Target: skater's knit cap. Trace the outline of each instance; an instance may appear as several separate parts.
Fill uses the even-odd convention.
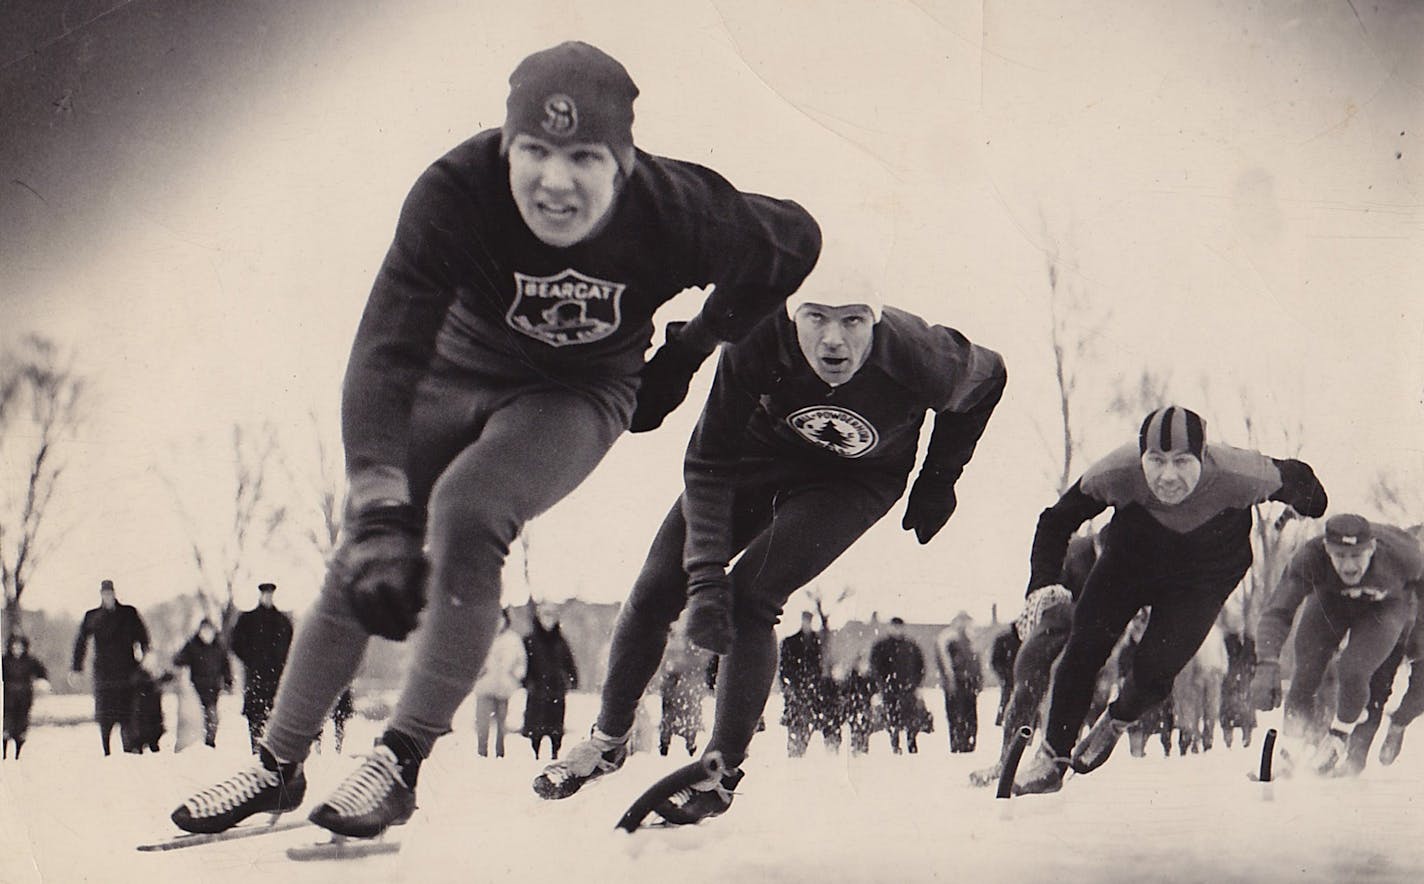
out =
[[[110,579],[102,579],[100,587],[100,592],[115,592],[114,582]]]
[[[1326,523],[1325,536],[1325,543],[1327,547],[1343,550],[1348,550],[1360,548],[1368,544],[1372,537],[1371,524],[1362,516],[1355,514],[1340,514],[1331,517]]]
[[[1139,449],[1142,454],[1152,451],[1164,453],[1186,452],[1201,460],[1204,444],[1204,421],[1195,412],[1175,405],[1171,405],[1152,412],[1144,419],[1139,432]]]
[[[871,312],[876,323],[881,319],[884,301],[876,279],[880,270],[864,250],[848,240],[828,238],[824,244],[818,263],[799,288],[786,299],[786,311],[793,320],[802,305],[815,304],[826,307],[866,306]]]
[[[598,48],[580,41],[569,41],[527,56],[511,74],[506,119],[503,126],[501,150],[507,152],[516,135],[523,133],[558,144],[599,143],[609,146],[625,176],[632,172],[635,157],[632,134],[633,103],[640,91],[622,64]]]

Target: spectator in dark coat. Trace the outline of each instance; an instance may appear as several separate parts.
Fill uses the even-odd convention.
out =
[[[127,735],[125,751],[134,754],[142,754],[145,749],[155,753],[160,751],[159,740],[166,731],[162,706],[162,694],[164,686],[174,680],[173,673],[149,671],[154,664],[152,657],[146,657],[143,665],[138,666],[130,676],[131,696],[131,706],[126,727]]]
[[[29,653],[29,638],[16,633],[9,638],[3,660],[3,741],[0,745],[0,757],[8,757],[9,746],[13,742],[15,749],[14,755],[17,761],[26,740],[34,694],[34,683],[38,680],[48,681],[48,674],[44,665]]]
[[[1228,604],[1223,610],[1219,622],[1223,629],[1227,655],[1227,671],[1223,681],[1219,722],[1224,743],[1230,748],[1233,740],[1233,729],[1240,728],[1242,747],[1249,747],[1257,721],[1255,708],[1251,701],[1250,688],[1256,665],[1256,650],[1254,637],[1246,630],[1243,618],[1236,605]]]
[[[800,630],[781,641],[780,649],[779,672],[783,701],[782,723],[787,729],[787,749],[789,757],[802,757],[806,751],[812,729],[818,722],[820,703],[818,692],[821,677],[822,653],[820,638],[812,627],[812,614],[803,611]]]
[[[523,734],[529,738],[536,758],[540,757],[542,739],[549,736],[552,758],[557,759],[564,732],[565,700],[567,692],[578,687],[578,674],[571,648],[561,632],[556,608],[541,604],[537,609],[530,634],[524,638],[527,660],[527,673],[525,679],[527,693]]]
[[[113,580],[102,580],[100,590],[101,605],[85,613],[74,646],[72,669],[74,673],[82,672],[89,641],[93,638],[94,650],[92,679],[95,702],[95,719],[100,729],[103,752],[107,756],[111,754],[110,738],[114,727],[118,725],[124,752],[135,751],[128,741],[126,723],[130,717],[133,699],[132,684],[139,660],[148,652],[150,641],[146,625],[134,607],[117,602]]]
[[[917,712],[917,690],[925,676],[925,662],[923,652],[916,642],[905,635],[904,622],[900,617],[895,617],[890,620],[889,634],[872,645],[870,659],[872,676],[881,695],[885,713],[885,723],[893,751],[898,754],[902,751],[900,744],[900,731],[906,731],[908,752],[917,753],[917,732],[914,723]]]
[[[181,668],[186,667],[189,671],[189,677],[201,704],[204,724],[204,741],[207,746],[214,747],[218,725],[218,700],[220,692],[233,689],[233,679],[228,652],[218,636],[216,626],[205,617],[200,623],[196,631],[173,658],[173,666]]]
[[[951,753],[973,752],[976,746],[978,725],[977,702],[983,683],[982,665],[967,631],[972,618],[962,611],[940,635],[937,641],[938,660],[946,713],[947,728]]]
[[[259,741],[272,708],[293,636],[293,625],[290,617],[275,607],[273,598],[276,587],[273,583],[259,584],[259,601],[256,607],[239,615],[234,625],[231,638],[231,651],[242,663],[245,669],[243,714],[248,720],[252,753],[257,754]]]
[[[868,753],[870,736],[875,729],[875,721],[873,700],[877,690],[868,656],[862,653],[847,673],[839,686],[841,716],[848,727],[850,738],[850,751],[853,756]]]
[[[1014,626],[1011,624],[996,636],[991,646],[990,659],[990,667],[1000,684],[1000,696],[994,724],[1002,727],[1006,707],[1014,689],[1014,668],[1017,655],[1022,643]]]
[[[818,725],[825,747],[832,752],[839,753],[842,741],[842,732],[846,722],[845,702],[841,694],[841,684],[842,680],[829,674],[820,676],[817,692],[819,706],[818,715]]]

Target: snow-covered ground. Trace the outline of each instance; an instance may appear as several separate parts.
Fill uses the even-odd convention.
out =
[[[883,734],[877,734],[869,755],[854,759],[822,752],[816,739],[806,759],[787,760],[776,696],[766,714],[771,727],[756,738],[740,796],[728,815],[698,827],[625,836],[612,825],[635,794],[686,756],[634,755],[620,773],[564,802],[543,802],[528,787],[543,762],[534,761],[526,741],[511,736],[506,759],[478,758],[467,708],[421,772],[417,817],[399,832],[400,853],[339,862],[294,863],[284,850],[317,837],[307,829],[162,853],[139,853],[134,845],[174,833],[166,815],[182,797],[247,763],[245,726],[233,697],[225,697],[219,748],[171,753],[171,734],[159,755],[100,757],[95,726],[36,727],[21,762],[0,764],[0,882],[246,882],[253,879],[302,882],[579,881],[773,882],[944,881],[1399,882],[1424,880],[1424,840],[1418,835],[1424,778],[1424,735],[1412,734],[1394,767],[1370,766],[1359,780],[1294,779],[1273,784],[1273,800],[1245,775],[1258,763],[1258,745],[1165,759],[1154,741],[1146,759],[1132,759],[1124,743],[1106,767],[1070,781],[1060,794],[1002,801],[967,784],[967,772],[992,760],[998,732],[989,725],[998,696],[991,690],[981,698],[981,749],[972,755],[949,755],[943,726],[923,738],[919,755],[891,755]],[[378,724],[358,717],[350,724],[345,757],[327,751],[308,762],[309,801],[317,800],[341,778],[377,733]],[[595,697],[574,695],[567,720],[571,735],[585,732],[595,711]],[[81,701],[88,698],[41,697],[36,713]]]

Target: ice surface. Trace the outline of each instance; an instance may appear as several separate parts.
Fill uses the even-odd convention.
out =
[[[670,757],[636,754],[619,773],[563,802],[541,802],[528,785],[541,767],[524,739],[511,735],[506,759],[478,758],[467,707],[421,773],[417,817],[400,832],[401,853],[336,863],[291,863],[283,851],[317,837],[308,829],[160,854],[137,853],[134,846],[174,832],[166,816],[182,797],[247,763],[245,723],[237,713],[237,698],[226,697],[218,750],[196,749],[156,755],[100,757],[95,726],[35,727],[23,761],[0,764],[0,882],[157,881],[249,882],[255,874],[275,881],[673,881],[677,882],[1034,881],[1306,882],[1424,881],[1424,845],[1418,835],[1424,764],[1424,737],[1412,733],[1397,764],[1383,769],[1374,758],[1359,780],[1291,779],[1272,783],[1274,801],[1245,775],[1257,765],[1259,744],[1165,759],[1154,740],[1143,760],[1130,757],[1125,742],[1099,772],[1070,780],[1061,794],[1000,801],[967,783],[968,771],[991,762],[998,734],[990,725],[997,696],[991,689],[981,697],[981,749],[972,755],[949,755],[943,725],[922,739],[919,755],[891,755],[883,733],[874,737],[870,755],[855,759],[824,753],[816,737],[806,759],[787,760],[776,696],[766,714],[771,727],[756,738],[742,791],[729,814],[695,829],[624,835],[612,826],[640,789],[684,759],[676,744]],[[357,717],[349,726],[346,758],[327,750],[308,763],[309,803],[334,786],[377,733],[378,724]],[[569,736],[585,732],[597,707],[594,696],[570,696]],[[88,698],[42,697],[39,705],[80,702]],[[940,705],[936,692],[926,692],[931,710]]]

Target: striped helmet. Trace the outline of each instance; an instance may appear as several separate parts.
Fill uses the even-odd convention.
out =
[[[1201,459],[1204,445],[1204,422],[1194,411],[1176,406],[1169,406],[1151,412],[1142,423],[1139,435],[1139,449],[1141,454],[1151,450],[1166,453],[1182,451]]]

